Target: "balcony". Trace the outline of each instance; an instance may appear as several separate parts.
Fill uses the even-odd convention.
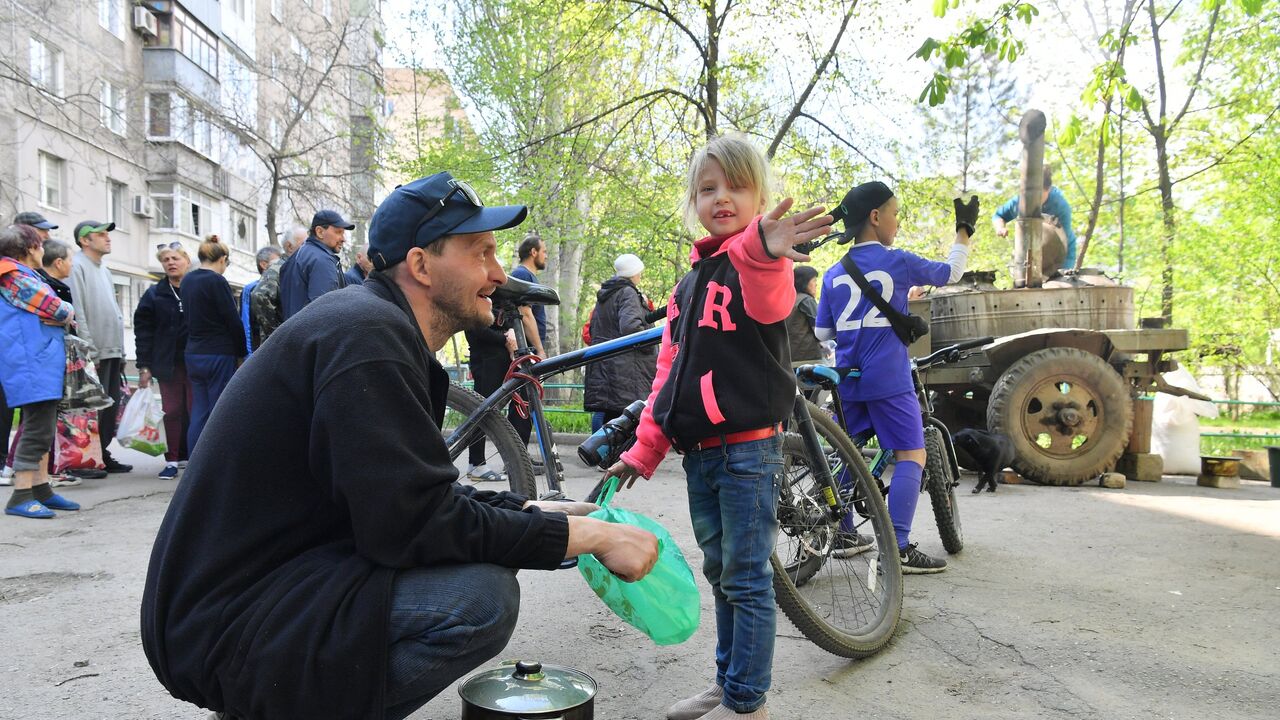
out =
[[[166,47],[148,47],[143,50],[144,72],[144,82],[149,85],[166,85],[176,87],[195,97],[199,98],[212,106],[217,107],[220,101],[220,85],[216,79],[177,49]]]

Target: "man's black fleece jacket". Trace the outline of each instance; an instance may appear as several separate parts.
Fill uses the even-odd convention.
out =
[[[556,568],[568,545],[566,516],[519,509],[525,498],[459,486],[440,432],[448,378],[427,347],[402,292],[381,273],[373,273],[365,285],[325,294],[283,325],[237,373],[218,402],[164,518],[153,549],[142,604],[142,645],[157,676],[175,697],[249,718],[372,718],[383,716],[390,592],[395,571],[414,567],[461,563],[492,563],[511,568]]]

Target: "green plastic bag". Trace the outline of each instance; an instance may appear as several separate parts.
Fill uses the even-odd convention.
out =
[[[578,568],[589,586],[615,614],[650,637],[658,645],[673,645],[687,640],[697,629],[700,619],[699,593],[690,566],[670,534],[658,523],[643,515],[608,505],[618,487],[618,479],[612,476],[605,484],[598,503],[602,508],[588,516],[609,522],[631,525],[652,532],[658,539],[658,559],[651,572],[639,581],[629,583],[615,576],[594,556],[586,554],[579,557]]]

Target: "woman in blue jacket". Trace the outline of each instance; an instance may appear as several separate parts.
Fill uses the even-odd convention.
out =
[[[193,392],[190,425],[187,434],[188,449],[194,452],[201,432],[222,392],[230,381],[246,351],[245,334],[230,286],[223,276],[229,263],[229,249],[212,234],[201,244],[198,253],[200,268],[189,273],[183,280],[179,292],[188,329],[185,361]]]
[[[56,426],[57,406],[62,397],[65,366],[64,328],[74,320],[74,307],[59,299],[33,268],[42,267],[43,241],[35,229],[24,225],[15,225],[0,232],[0,345],[0,406],[22,408],[21,437],[14,452],[14,491],[4,510],[7,515],[45,520],[56,516],[54,510],[79,511],[79,505],[53,492],[45,468]]]

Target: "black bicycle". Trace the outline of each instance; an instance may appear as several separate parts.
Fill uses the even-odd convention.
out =
[[[950,432],[944,423],[933,415],[932,401],[920,374],[935,366],[957,362],[971,354],[966,351],[990,344],[995,338],[984,337],[950,345],[922,358],[912,359],[911,366],[913,383],[920,405],[924,434],[926,457],[920,492],[928,492],[943,548],[950,554],[960,553],[964,546],[963,531],[955,490],[959,484],[960,470]],[[858,369],[805,365],[796,369],[797,377],[802,386],[825,389],[832,398],[831,405],[839,426],[847,432],[848,428],[836,388],[843,379],[858,374]],[[883,494],[887,496],[890,485],[882,480],[884,471],[894,460],[892,451],[881,448],[865,449],[875,434],[868,432],[852,436],[861,456],[870,460],[869,471]]]
[[[857,447],[832,419],[797,393],[791,421],[783,438],[785,469],[779,492],[779,532],[772,561],[776,602],[801,633],[827,651],[846,657],[863,657],[880,650],[891,638],[900,616],[902,596],[901,568],[894,533],[884,499]],[[506,381],[486,399],[455,384],[448,395],[452,419],[446,419],[446,444],[454,461],[481,435],[494,446],[494,465],[500,461],[512,490],[534,498],[562,497],[556,447],[541,407],[538,388],[545,378],[660,342],[663,329],[655,328],[545,359],[519,352]],[[510,279],[492,295],[496,311],[509,318],[520,348],[526,345],[517,315],[520,304],[558,304],[558,297],[551,288]],[[539,487],[526,449],[505,416],[505,407],[517,397],[528,404],[544,465],[546,487]],[[607,468],[617,453],[610,453],[597,463]]]

